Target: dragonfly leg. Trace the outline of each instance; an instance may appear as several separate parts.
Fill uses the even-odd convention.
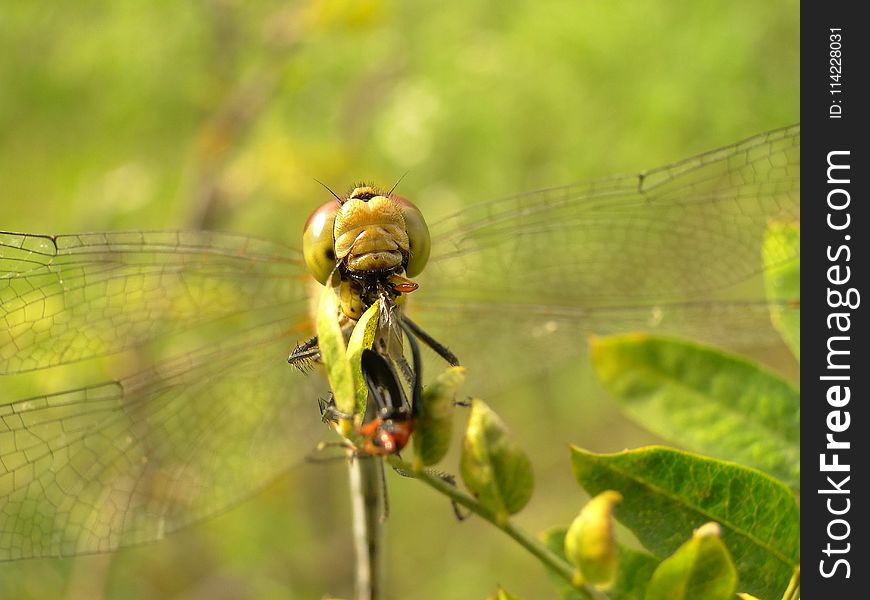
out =
[[[310,371],[312,364],[319,363],[321,359],[318,343],[318,338],[316,335],[297,345],[288,357],[288,363],[294,366],[304,373]]]
[[[327,399],[318,398],[318,404],[322,422],[328,424],[334,424],[341,420],[348,420],[352,419],[352,415],[348,415],[340,412],[337,408],[333,394],[330,393]]]
[[[431,468],[426,468],[424,472],[440,479],[451,486],[456,487],[456,479],[454,475]],[[463,512],[455,500],[451,500],[451,505],[455,516],[457,520],[462,521],[466,519],[470,516],[470,512]],[[409,478],[416,478],[416,475],[412,472],[405,471],[394,466],[393,470],[401,476]]]
[[[419,345],[416,340],[411,326],[403,320],[401,324],[411,348],[413,365],[413,371],[411,411],[412,417],[417,417],[422,395],[422,362]]]
[[[322,463],[334,463],[340,461],[346,461],[350,458],[351,460],[357,458],[356,450],[352,445],[347,442],[330,442],[320,441],[304,458],[305,462],[313,464]],[[342,454],[337,454],[324,455],[325,451],[329,449],[340,449]]]
[[[445,472],[441,472],[433,469],[428,471],[443,481],[456,488],[456,479],[454,475]],[[455,516],[458,521],[463,521],[472,515],[471,511],[463,512],[460,506],[455,500],[451,500],[451,505]]]
[[[390,504],[385,469],[383,460],[378,460],[379,468],[379,476],[381,484],[381,492],[382,502],[380,520],[382,524],[388,520],[390,512]]]
[[[436,340],[410,319],[406,317],[402,317],[402,322],[407,325],[408,329],[412,332],[414,336],[423,342],[443,358],[447,362],[452,366],[460,366],[460,360],[447,347]]]

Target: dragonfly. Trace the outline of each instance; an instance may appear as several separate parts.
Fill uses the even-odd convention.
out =
[[[57,235],[0,232],[0,374],[35,373],[45,386],[59,380],[59,391],[12,398],[6,384],[0,394],[0,560],[93,553],[151,541],[215,514],[268,484],[303,458],[323,432],[317,425],[317,399],[327,392],[323,379],[287,365],[287,355],[312,334],[311,295],[319,286],[307,272],[304,254],[291,244],[210,231],[129,231]],[[765,297],[761,243],[771,222],[800,223],[800,126],[796,125],[762,133],[734,144],[639,174],[586,181],[474,204],[430,226],[431,254],[403,311],[459,356],[481,389],[495,388],[582,355],[587,335],[629,331],[654,331],[737,347],[772,342],[776,337],[768,319],[771,302],[794,304],[794,300]],[[67,387],[57,370],[98,363],[96,381]],[[776,265],[799,260],[798,248],[768,248]]]

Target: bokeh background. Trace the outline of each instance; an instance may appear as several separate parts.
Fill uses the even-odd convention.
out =
[[[72,3],[15,0],[0,3],[0,230],[52,233],[109,229],[208,227],[297,242],[302,221],[327,196],[314,177],[342,192],[361,178],[389,186],[406,172],[400,191],[435,215],[472,202],[597,176],[640,171],[799,120],[799,2],[598,2],[517,0],[461,2],[366,0],[248,1],[88,0]],[[351,594],[352,562],[345,469],[339,465],[301,465],[240,506],[155,544],[106,555],[0,563],[0,598],[309,598]],[[457,524],[447,502],[413,481],[391,476],[391,515],[388,526],[390,598],[484,598],[498,583],[527,599],[556,597],[542,568],[499,532],[475,519]],[[612,405],[591,392],[564,406],[536,403],[535,398],[563,395],[565,382],[555,375],[506,392],[498,402],[515,407],[509,423],[534,458],[539,490],[518,521],[532,531],[569,521],[586,497],[571,478],[564,441],[607,452],[657,440],[620,417]]]

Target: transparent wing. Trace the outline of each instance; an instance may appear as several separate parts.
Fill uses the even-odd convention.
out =
[[[285,308],[305,299],[305,272],[298,252],[274,243],[243,236],[219,233],[139,231],[52,236],[0,233],[0,324],[0,373],[24,372],[118,352],[196,325],[257,311],[296,316]]]
[[[524,194],[470,207],[432,226],[432,256],[410,305],[420,325],[450,346],[468,365],[522,374],[571,357],[585,348],[587,335],[632,330],[652,330],[686,335],[733,346],[758,343],[775,335],[769,324],[769,301],[764,295],[761,245],[769,222],[799,222],[800,130],[798,125],[758,135],[742,142],[638,175],[605,179]],[[778,263],[799,259],[798,249],[784,246],[776,255]]]
[[[243,236],[203,232],[122,232],[56,236],[0,233],[0,373],[33,372],[43,385],[51,385],[57,365],[121,353],[114,362],[88,360],[81,368],[109,379],[99,384],[10,402],[6,397],[0,404],[0,559],[65,555],[106,550],[151,540],[225,508],[262,487],[290,465],[299,463],[323,431],[315,418],[320,378],[304,376],[285,362],[290,350],[309,333],[304,271],[298,253],[280,245]],[[136,374],[115,379],[114,372]]]
[[[313,448],[313,439],[323,433],[314,416],[319,378],[305,376],[288,366],[286,358],[296,341],[283,322],[260,325],[239,333],[223,344],[202,349],[157,364],[131,376],[82,388],[0,404],[0,560],[44,556],[60,556],[108,550],[161,538],[165,534],[220,511],[261,488]]]

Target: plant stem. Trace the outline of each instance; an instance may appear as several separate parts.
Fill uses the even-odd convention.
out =
[[[574,579],[575,571],[568,563],[553,553],[542,543],[506,518],[500,518],[479,504],[477,500],[461,491],[441,478],[425,470],[417,469],[394,455],[386,457],[390,465],[401,472],[410,473],[420,480],[448,497],[457,504],[464,507],[494,525],[516,541],[554,573],[571,584],[585,600],[607,600],[607,596],[588,584],[577,585]]]
[[[383,597],[383,572],[382,568],[383,546],[384,497],[383,472],[382,462],[375,458],[350,457],[348,462],[353,526],[353,534],[356,564],[355,573],[355,600],[378,600]]]

